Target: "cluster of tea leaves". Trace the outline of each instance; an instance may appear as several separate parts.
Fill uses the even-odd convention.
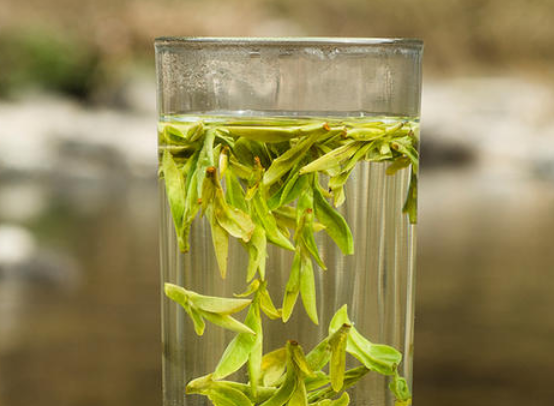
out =
[[[392,376],[391,389],[396,396],[398,405],[407,405],[411,400],[404,380],[396,372],[401,353],[390,347],[372,344],[360,335],[344,315],[342,326],[330,327],[330,336],[320,344],[325,355],[317,362],[310,362],[310,356],[319,346],[305,357],[299,344],[290,343],[276,355],[272,353],[263,355],[262,313],[271,319],[288,320],[300,295],[307,315],[318,325],[313,262],[326,269],[315,242],[314,232],[326,232],[346,256],[354,253],[352,233],[346,221],[335,208],[344,203],[346,181],[359,161],[388,161],[387,175],[410,166],[411,179],[404,210],[413,224],[416,220],[418,153],[418,128],[408,121],[389,123],[375,121],[363,123],[340,121],[327,122],[312,120],[301,122],[281,119],[254,121],[162,122],[159,126],[159,143],[162,151],[160,168],[181,252],[188,252],[190,226],[198,215],[205,215],[209,223],[218,266],[222,277],[226,278],[229,238],[238,238],[248,253],[247,282],[253,281],[242,297],[231,299],[204,296],[173,285],[166,285],[166,295],[184,307],[194,324],[197,334],[202,335],[206,321],[238,333],[225,351],[214,374],[190,382],[187,392],[207,395],[216,406],[261,404],[267,406],[320,404],[324,406],[348,404],[348,394],[332,399],[370,370]],[[268,242],[295,253],[281,308],[276,308],[266,289],[265,267]],[[221,381],[247,363],[250,385]],[[362,361],[362,368],[344,372],[346,352]],[[246,307],[250,308],[243,324],[230,315]],[[327,188],[321,187],[321,178],[327,178]],[[330,362],[329,375],[321,371]],[[277,367],[269,362],[277,356]]]

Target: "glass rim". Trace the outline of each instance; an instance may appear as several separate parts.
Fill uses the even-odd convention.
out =
[[[422,49],[424,44],[423,40],[415,38],[382,38],[360,37],[251,37],[229,37],[175,36],[164,36],[155,38],[154,43],[156,47],[161,46],[268,46],[293,46],[298,48],[308,46],[341,46],[345,47],[354,46],[365,46],[369,47],[378,46],[387,46],[407,48]]]

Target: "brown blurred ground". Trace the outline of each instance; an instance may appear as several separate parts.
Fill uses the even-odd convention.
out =
[[[309,35],[418,37],[425,40],[425,79],[423,101],[421,216],[419,228],[415,370],[415,405],[484,406],[550,406],[554,397],[553,307],[554,251],[551,247],[554,225],[554,23],[554,1],[450,1],[274,0],[216,1],[0,0],[0,406],[160,405],[161,387],[158,297],[157,204],[155,173],[153,38],[162,35]]]

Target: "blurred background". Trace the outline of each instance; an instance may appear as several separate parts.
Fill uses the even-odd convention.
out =
[[[161,389],[156,167],[154,37],[164,35],[262,36],[295,35],[391,37],[417,37],[425,40],[422,145],[415,365],[415,404],[419,406],[552,405],[554,394],[554,105],[554,1],[544,0],[401,0],[397,1],[329,0],[80,0],[0,0],[0,406],[161,405]]]

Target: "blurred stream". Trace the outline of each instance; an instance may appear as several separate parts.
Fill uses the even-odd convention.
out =
[[[159,405],[161,401],[161,363],[159,303],[155,119],[153,87],[141,84],[130,89],[128,110],[91,109],[50,95],[33,95],[10,104],[0,103],[0,347],[0,405],[17,406]],[[554,388],[544,383],[554,377],[554,319],[549,312],[554,306],[554,250],[552,244],[554,218],[554,93],[546,87],[518,78],[430,81],[425,86],[422,128],[423,143],[419,225],[415,370],[415,405],[483,406],[552,405]]]

